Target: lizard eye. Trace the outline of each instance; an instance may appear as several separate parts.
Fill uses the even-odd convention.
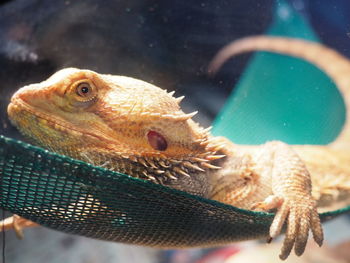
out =
[[[92,92],[92,88],[90,84],[86,82],[82,82],[77,85],[76,90],[77,95],[81,96],[82,97],[88,97]]]
[[[161,151],[165,151],[167,148],[168,147],[166,139],[160,134],[157,132],[152,130],[147,133],[147,135],[148,141],[150,145],[153,149]]]
[[[66,91],[67,96],[70,103],[73,107],[80,108],[85,108],[89,107],[95,103],[97,99],[97,93],[98,91],[95,85],[88,79],[84,79],[77,82],[70,86]]]

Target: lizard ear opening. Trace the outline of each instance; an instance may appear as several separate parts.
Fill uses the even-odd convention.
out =
[[[167,148],[168,147],[166,139],[159,133],[155,131],[152,130],[147,133],[147,135],[148,141],[150,145],[153,149],[161,151],[165,151]]]

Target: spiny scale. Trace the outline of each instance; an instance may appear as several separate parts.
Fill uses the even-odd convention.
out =
[[[173,175],[173,174],[168,171],[164,173],[166,174],[165,175],[170,179],[173,180],[177,180],[177,177]]]
[[[183,121],[188,120],[190,119],[198,113],[198,111],[196,111],[191,113],[185,114],[177,114],[179,115],[171,114],[164,114],[160,115],[164,118],[168,118],[176,121]]]
[[[198,173],[204,173],[209,170],[213,170],[220,169],[220,167],[211,163],[211,162],[222,158],[226,156],[217,154],[212,151],[207,151],[209,152],[202,153],[197,156],[189,156],[185,158],[181,159],[170,159],[172,158],[163,159],[159,157],[152,157],[130,156],[129,159],[133,164],[129,162],[122,165],[119,163],[118,167],[124,166],[126,170],[131,171],[130,175],[134,176],[139,177],[140,173],[147,179],[155,182],[162,183],[166,183],[167,180],[177,180],[182,177],[190,177]],[[136,162],[140,164],[141,171],[138,171],[135,165],[135,160],[137,160]],[[119,159],[116,164],[123,161],[123,159]]]
[[[184,161],[186,162],[183,162],[183,165],[186,167],[197,171],[204,172],[205,170],[199,167],[199,166],[188,161]]]
[[[185,97],[186,96],[181,96],[177,98],[175,98],[175,99],[178,104],[180,104]]]
[[[140,113],[136,116],[148,117],[155,118],[159,119],[160,118],[170,119],[176,121],[185,121],[190,119],[198,113],[198,111],[186,114],[187,113],[179,113],[181,112],[174,114],[162,114],[158,112],[153,112],[145,111]],[[130,115],[129,116],[130,118]]]
[[[168,92],[168,95],[172,97],[173,97],[173,96],[175,92],[176,91],[172,91]]]
[[[202,166],[207,168],[210,169],[220,169],[221,167],[213,165],[209,163],[208,163],[205,162],[201,164]]]
[[[212,161],[213,160],[217,160],[225,157],[227,155],[209,155],[206,157],[207,159]]]

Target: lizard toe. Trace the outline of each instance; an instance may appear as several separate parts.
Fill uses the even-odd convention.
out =
[[[319,215],[317,212],[316,208],[315,208],[311,215],[311,219],[310,221],[311,225],[311,229],[315,242],[320,246],[322,246],[324,237],[323,232],[322,226]]]
[[[294,248],[295,253],[297,256],[301,256],[304,253],[308,238],[311,224],[310,221],[310,212],[308,211],[298,211],[297,222],[298,226],[298,230],[296,236]]]
[[[323,242],[323,232],[321,222],[317,211],[316,204],[315,200],[310,200],[308,203],[303,205],[299,210],[299,227],[298,232],[295,243],[295,252],[298,256],[302,255],[305,249],[309,234],[310,228],[312,232],[315,241],[320,247]]]
[[[266,211],[277,208],[281,206],[283,202],[283,198],[280,197],[276,195],[269,195],[264,201],[255,203],[251,207],[252,210],[265,211]]]
[[[280,255],[279,256],[281,260],[285,260],[289,255],[294,245],[298,230],[299,225],[298,225],[296,216],[296,210],[295,208],[290,206],[288,202],[283,203],[289,211],[287,221],[287,228]]]
[[[286,220],[289,213],[289,207],[286,202],[282,202],[284,203],[278,209],[273,221],[270,227],[270,236],[271,238],[275,238],[281,233],[282,229],[283,226]]]

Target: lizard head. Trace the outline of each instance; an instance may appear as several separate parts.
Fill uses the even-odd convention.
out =
[[[144,174],[150,175],[156,173],[163,174],[166,167],[169,172],[168,177],[176,177],[180,173],[186,176],[191,170],[202,171],[215,168],[210,162],[221,157],[217,153],[220,146],[214,143],[207,130],[203,129],[190,118],[195,114],[186,114],[181,110],[179,103],[182,98],[175,98],[172,94],[155,86],[140,80],[122,76],[103,75],[92,71],[68,68],[59,71],[43,82],[26,86],[20,89],[14,94],[8,107],[8,114],[11,121],[25,135],[31,139],[37,144],[53,151],[109,168],[117,169],[115,165],[109,163],[111,159],[116,160],[119,165],[117,170],[131,174],[129,166],[133,167],[142,164]],[[167,168],[172,166],[173,170]]]

